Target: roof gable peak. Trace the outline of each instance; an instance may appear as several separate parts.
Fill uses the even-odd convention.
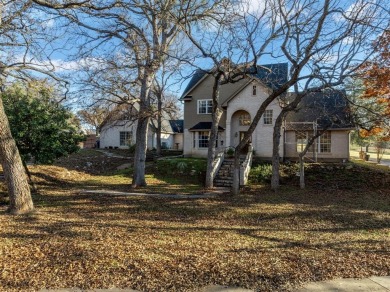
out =
[[[242,79],[255,77],[271,89],[279,88],[278,87],[287,81],[288,66],[287,63],[264,64],[254,67],[252,63],[235,64],[227,58],[222,58],[219,65],[214,66],[211,70],[207,70],[199,69],[195,70],[193,75],[183,93],[181,99],[185,98],[188,95],[209,76],[214,74],[217,72],[224,72],[224,79],[229,79],[233,82],[225,82],[228,83],[233,83]]]

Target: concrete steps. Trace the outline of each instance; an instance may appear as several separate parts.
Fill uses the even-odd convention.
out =
[[[233,181],[234,159],[230,158],[226,158],[228,159],[225,159],[217,175],[214,180],[214,186],[219,187],[232,187],[233,183]],[[244,161],[244,157],[240,159],[240,164]]]

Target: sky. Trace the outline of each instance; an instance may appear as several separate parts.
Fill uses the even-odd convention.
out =
[[[106,56],[113,56],[118,58],[125,53],[116,39],[105,44],[101,44],[92,51],[92,55],[77,56],[80,48],[84,49],[94,44],[98,44],[99,40],[85,44],[83,38],[79,35],[81,31],[74,26],[69,26],[55,16],[39,10],[31,11],[29,17],[38,21],[42,34],[36,40],[40,48],[50,58],[50,62],[46,59],[39,60],[31,56],[32,61],[42,66],[53,67],[55,73],[61,76],[82,78],[83,74],[80,69],[87,66],[91,69],[99,67]],[[212,22],[205,25],[198,25],[198,32],[194,33],[194,38],[211,53],[215,56],[220,57],[230,56],[236,62],[253,59],[251,55],[247,57],[241,54],[248,48],[244,35],[246,31],[239,31],[238,27],[236,31],[218,30],[218,24]],[[285,57],[280,56],[280,39],[268,47],[267,53],[262,56],[258,63],[265,64],[288,61]],[[258,16],[264,9],[264,1],[256,0],[245,0],[248,9],[236,9],[247,16],[247,23],[253,25],[253,17]],[[202,58],[197,51],[198,57],[193,58],[195,66],[183,66],[181,75],[188,77],[197,67],[204,68],[210,68],[213,64],[209,58]],[[349,17],[353,16],[352,11],[367,1],[363,0],[355,1],[349,0],[347,1],[340,1],[339,5]],[[71,92],[77,92],[68,99],[69,104],[77,110],[82,104],[83,98],[76,95],[80,85],[76,85],[72,80]],[[263,38],[271,28],[271,23],[262,23],[260,34],[251,35],[253,41],[258,47],[264,42]],[[21,60],[24,56],[22,51],[13,50],[10,56],[10,50],[2,51],[0,47],[0,60],[11,57],[15,60]],[[189,79],[178,83],[172,82],[171,90],[180,97]],[[326,60],[330,64],[334,61],[340,51],[335,52],[327,52]],[[344,40],[340,49],[344,49],[353,44],[354,38],[350,36]],[[46,45],[45,34],[54,33],[58,38]],[[343,21],[339,13],[330,20],[336,25]],[[182,35],[178,41],[182,44],[190,44]],[[234,42],[238,49],[229,49],[229,42]],[[302,20],[309,16],[310,11],[300,17]],[[86,22],[92,26],[100,24],[90,21]],[[378,2],[389,8],[389,4]],[[389,19],[389,15],[380,15],[383,17]],[[212,42],[218,34],[218,41]],[[238,30],[241,34],[234,35]],[[93,32],[92,37],[97,36]],[[329,38],[333,37],[329,32]],[[355,56],[359,59],[359,53]],[[139,26],[143,26],[140,21]]]

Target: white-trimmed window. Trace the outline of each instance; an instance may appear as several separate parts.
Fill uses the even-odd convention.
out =
[[[257,95],[257,87],[258,86],[254,85],[252,87],[252,95],[255,96]]]
[[[305,131],[306,132],[296,132],[296,144],[297,146],[296,151],[299,153],[303,152],[307,144],[312,137],[314,133]],[[313,152],[315,142],[309,147],[308,152]]]
[[[264,125],[272,125],[273,121],[273,110],[265,110],[264,114],[263,115],[263,121]]]
[[[330,153],[331,151],[331,132],[329,131],[325,131],[319,138],[319,152],[322,153]]]
[[[331,151],[331,132],[327,131],[328,132],[324,132],[321,136],[316,139],[317,141],[313,142],[313,144],[309,147],[308,152],[313,152],[315,146],[317,142],[318,148],[317,152],[322,153],[330,153]],[[306,131],[304,132],[296,132],[296,146],[297,146],[296,150],[299,154],[300,153],[305,149],[306,145],[313,136],[313,132],[311,131]]]
[[[203,100],[198,100],[198,104],[197,111],[198,114],[211,114],[212,112],[212,100],[210,99],[205,99]]]
[[[208,148],[209,140],[209,131],[202,131],[198,132],[198,148]]]
[[[132,132],[130,131],[121,131],[120,134],[120,146],[129,146],[131,144],[132,138]]]
[[[297,145],[296,151],[299,153],[303,152],[307,143],[307,133],[305,132],[296,132],[296,147]]]
[[[241,115],[240,113],[239,120],[239,125],[242,126],[247,126],[251,124],[251,122],[250,115],[247,113],[242,113]]]

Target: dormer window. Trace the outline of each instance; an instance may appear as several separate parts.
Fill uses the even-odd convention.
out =
[[[252,87],[252,95],[255,96],[257,95],[257,87],[258,86],[254,85]]]

